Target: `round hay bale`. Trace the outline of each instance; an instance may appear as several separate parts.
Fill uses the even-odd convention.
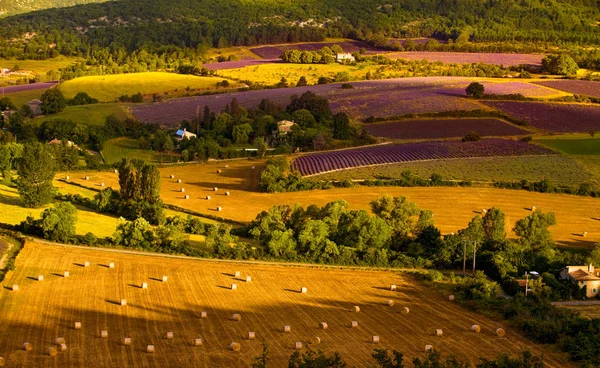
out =
[[[246,276],[245,282],[246,281],[248,283],[252,281],[252,280],[251,276]]]
[[[64,344],[61,344],[57,345],[59,351],[62,352],[66,351],[67,349],[67,345],[63,343]]]
[[[231,290],[237,290],[237,284],[231,284]]]
[[[44,276],[42,275],[38,275],[37,280],[39,281],[43,281],[44,280]]]
[[[33,348],[31,343],[27,342],[26,341],[23,345],[23,350],[27,351],[31,351]]]
[[[386,301],[386,305],[390,306],[391,307],[395,304],[394,300],[390,300],[392,299]]]
[[[320,329],[324,329],[323,330],[328,328],[328,324],[325,322],[320,322],[319,327]]]
[[[304,347],[303,346],[302,342],[297,342],[299,341],[295,342],[294,349],[296,350],[300,350]]]
[[[499,329],[496,329],[496,335],[499,337],[504,337],[505,335],[505,330],[501,328],[497,328]]]
[[[172,173],[170,176],[171,179],[175,178],[175,177]]]
[[[162,276],[162,282],[167,282],[168,280],[168,276]]]
[[[148,283],[144,282],[143,282],[141,286],[142,289],[148,289]]]
[[[66,180],[68,181],[70,178],[70,176],[66,176],[65,179]]]
[[[226,196],[230,196],[230,192],[228,191],[226,192],[225,193]]]
[[[102,330],[101,332],[101,336],[99,337],[104,338],[108,338],[108,331],[106,330]]]
[[[229,168],[229,165],[227,164],[226,163],[225,168]]]
[[[218,190],[218,187],[214,187],[213,190],[215,192],[219,191]]]
[[[358,306],[353,306],[353,312],[358,313],[360,312],[360,307]]]
[[[455,295],[449,295],[448,299],[450,300],[448,301],[454,301],[455,299]]]
[[[252,170],[253,170],[257,167],[254,166],[252,166]]]
[[[218,212],[222,211],[222,207],[218,206],[217,209]]]
[[[587,237],[588,233],[584,231],[582,234],[582,237]]]
[[[181,179],[176,179],[178,180],[175,182],[180,183],[183,181]]]
[[[536,206],[531,206],[531,211],[534,212],[536,211]]]
[[[59,344],[65,343],[65,339],[62,337],[58,337],[57,339],[56,337],[55,344],[57,345],[61,345]]]
[[[85,179],[86,181],[89,180],[89,176],[85,176]]]
[[[147,353],[153,353],[155,352],[155,348],[154,345],[148,345],[147,348]]]
[[[211,198],[212,197],[207,195],[205,198],[207,199],[205,200],[210,200]]]
[[[426,353],[428,351],[429,351],[433,350],[433,346],[431,345],[426,345],[425,348]]]
[[[316,336],[312,338],[311,339],[310,343],[313,345],[317,345],[321,343],[321,341],[320,337],[316,337]]]
[[[202,346],[203,342],[202,338],[196,338],[195,340],[194,338],[193,345],[197,347]]]
[[[307,293],[307,289],[306,287],[302,287],[300,291],[303,295],[304,294]]]
[[[236,342],[233,342],[229,345],[229,349],[236,352],[240,351],[241,347],[241,345],[240,344]]]
[[[235,271],[234,276],[235,277],[240,277],[241,276],[241,272],[239,271]]]
[[[117,171],[119,170],[115,169],[112,171],[116,174],[119,172]]]
[[[201,314],[201,319],[207,319],[207,313],[206,311],[202,311]]]
[[[481,213],[485,215],[487,212],[487,210],[486,209],[482,209]]]
[[[435,336],[442,336],[443,334],[443,330],[441,329],[436,329],[435,332]]]
[[[390,289],[391,291],[395,291],[397,290],[397,286],[395,284],[391,284],[393,285],[390,285]]]
[[[89,261],[85,261],[87,262],[84,262],[84,267],[89,267],[90,266],[90,262]]]
[[[290,333],[291,331],[291,326],[287,325],[286,324],[283,328],[283,332],[286,333]]]
[[[173,332],[167,332],[165,338],[165,339],[169,340],[173,340],[174,336]]]
[[[58,352],[56,347],[49,347],[46,352],[47,354],[48,355],[54,357],[56,356]]]
[[[241,315],[239,314],[233,314],[231,318],[232,321],[240,321],[241,319]]]
[[[120,304],[122,306],[126,306],[127,304],[127,300],[125,299],[121,299]]]
[[[189,195],[185,195],[184,198],[185,199],[187,200],[191,197]]]
[[[74,328],[77,330],[81,329],[82,325],[81,322],[75,322],[74,324]]]
[[[105,185],[105,183],[103,182],[99,185],[102,187],[106,186]]]
[[[481,329],[480,325],[475,325],[477,324],[473,325],[472,324],[471,330],[476,333],[478,333],[482,330]]]
[[[185,188],[181,188],[180,191],[182,193],[186,192],[185,191]]]
[[[109,264],[109,268],[115,268],[115,266],[114,262],[110,262]]]
[[[123,344],[123,345],[128,346],[130,346],[132,342],[131,339],[132,338],[127,337],[125,339],[124,337]]]
[[[253,340],[257,337],[256,336],[255,332],[248,332],[247,335],[247,339],[249,340]]]
[[[403,307],[401,311],[401,314],[405,315],[409,313],[410,311],[411,310],[407,307]]]
[[[222,171],[219,169],[216,170],[217,174],[220,174]]]
[[[380,337],[378,336],[372,336],[372,343],[379,343],[380,341]]]
[[[12,291],[17,291],[19,290],[19,286],[17,284],[13,284],[11,288]]]
[[[69,271],[66,271],[63,273],[63,277],[66,278],[70,277],[70,275]]]
[[[356,321],[352,321],[350,327],[353,328],[357,328],[358,326],[358,322]]]

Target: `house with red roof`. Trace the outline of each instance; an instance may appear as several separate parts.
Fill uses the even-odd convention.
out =
[[[559,278],[563,280],[570,280],[575,283],[581,288],[585,286],[586,288],[586,298],[592,298],[600,295],[600,271],[596,270],[592,264],[585,266],[568,266],[562,269],[560,272]]]

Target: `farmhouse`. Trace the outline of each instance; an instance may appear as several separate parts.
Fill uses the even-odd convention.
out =
[[[559,278],[562,280],[571,280],[581,288],[586,286],[586,297],[591,298],[600,295],[600,271],[597,271],[591,263],[587,266],[567,266],[561,270]]]
[[[178,140],[183,140],[181,139],[186,138],[191,139],[192,137],[196,137],[196,134],[190,132],[189,133],[185,127],[183,130],[178,130],[175,134]]]
[[[7,68],[0,68],[0,76],[9,75],[11,72],[11,70]]]
[[[287,134],[291,131],[292,126],[296,125],[295,124],[294,122],[286,120],[282,120],[277,123],[277,128],[278,128],[276,132],[273,133],[279,133],[279,136],[283,136]]]
[[[37,116],[42,115],[41,105],[42,103],[40,100],[36,99],[27,102],[27,104],[30,108],[32,112],[33,116]]]
[[[60,140],[56,138],[47,143],[50,145],[61,145],[63,144],[63,140]],[[69,147],[71,147],[81,150],[75,143],[69,140],[64,140],[65,144]]]
[[[348,61],[353,62],[351,61],[355,61],[354,55],[353,57],[352,54],[348,53],[339,53],[337,54],[336,55],[336,62],[340,62],[340,63]]]

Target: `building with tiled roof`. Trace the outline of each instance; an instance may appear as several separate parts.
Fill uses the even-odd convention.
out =
[[[600,271],[596,270],[592,263],[587,266],[568,266],[562,269],[560,273],[560,279],[565,280],[570,279],[581,288],[585,286],[586,288],[586,297],[589,298],[597,297],[600,293]]]

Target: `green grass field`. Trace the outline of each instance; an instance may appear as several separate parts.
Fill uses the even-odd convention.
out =
[[[130,138],[121,137],[119,138],[112,139],[106,142],[102,151],[102,155],[105,161],[110,164],[118,162],[124,157],[141,159],[145,161],[156,162],[161,162],[161,155],[162,157],[162,162],[173,162],[178,160],[179,156],[177,155],[161,154],[151,150],[146,150],[141,148],[137,140]]]
[[[77,58],[72,58],[64,56],[60,56],[55,58],[44,60],[28,60],[6,59],[0,59],[0,68],[6,68],[13,69],[17,65],[19,71],[26,71],[31,72],[34,74],[41,75],[51,70],[57,71],[62,68],[72,65],[79,61]]]
[[[60,89],[67,98],[72,98],[79,92],[86,92],[91,96],[98,99],[102,102],[112,102],[122,95],[131,95],[140,92],[145,95],[168,93],[170,97],[178,96],[187,93],[186,89],[188,86],[191,90],[202,91],[216,89],[216,83],[222,81],[224,78],[205,77],[201,77],[162,72],[150,72],[148,73],[141,73],[83,77],[74,79],[61,84]],[[230,88],[236,88],[240,86],[237,82],[230,81]]]
[[[572,155],[600,155],[600,137],[593,138],[588,134],[574,134],[572,135],[568,135],[552,137],[542,137],[535,139],[536,142],[546,146],[563,152]]]
[[[309,178],[311,180],[338,180],[399,178],[403,171],[409,170],[420,177],[428,178],[434,173],[440,174],[444,179],[455,180],[490,181],[518,181],[524,179],[535,181],[541,180],[546,178],[557,184],[573,185],[588,181],[593,177],[592,173],[585,169],[583,165],[568,156],[549,156],[498,157],[442,160],[385,165],[347,170],[320,175]]]
[[[98,104],[79,106],[69,106],[63,111],[59,113],[47,116],[43,116],[38,118],[41,123],[46,120],[59,119],[64,119],[87,125],[104,125],[106,118],[110,115],[115,114],[119,119],[123,120],[131,115],[128,113],[127,108],[128,104],[116,103],[102,103]]]
[[[47,90],[45,89],[35,89],[37,90],[20,91],[22,92],[5,93],[5,97],[10,98],[17,107],[19,107],[34,99],[40,99],[41,95]],[[1,98],[1,93],[0,96]]]

